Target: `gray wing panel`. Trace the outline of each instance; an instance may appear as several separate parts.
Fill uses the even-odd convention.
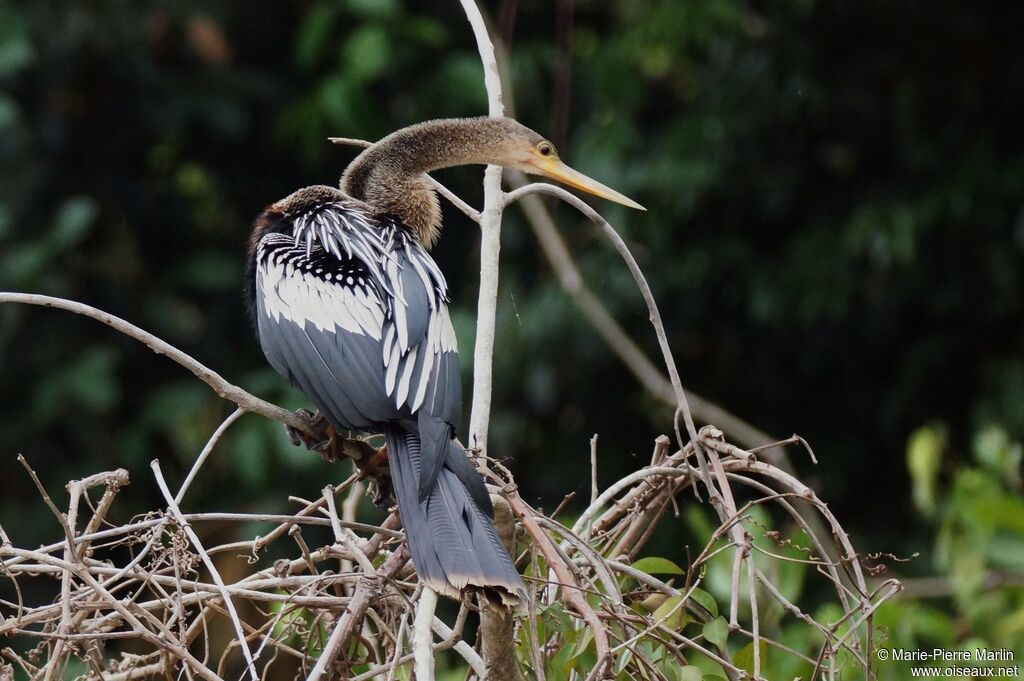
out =
[[[268,357],[275,356],[282,366],[274,362],[276,369],[286,376],[312,400],[320,411],[328,417],[330,421],[340,427],[357,429],[370,427],[373,422],[350,398],[347,391],[339,386],[331,367],[327,364],[304,330],[290,320],[283,319],[261,325],[261,342]]]
[[[378,424],[408,414],[407,410],[398,410],[389,398],[384,389],[384,370],[381,360],[381,342],[374,338],[337,329],[332,331],[320,330],[308,322],[305,329],[305,335],[331,372],[335,390],[342,391],[354,403],[369,422]]]
[[[461,379],[459,357],[456,351],[440,352],[435,359],[435,365],[430,377],[422,409],[428,413],[455,425],[460,424],[462,412]]]
[[[411,346],[427,336],[429,317],[433,307],[426,288],[428,282],[424,282],[417,272],[416,268],[404,251],[400,251],[396,254],[399,264],[399,275],[401,283],[401,290],[406,304],[405,309],[406,323]],[[396,301],[396,306],[402,303]]]
[[[256,297],[256,315],[260,345],[271,366],[280,374],[285,377],[294,385],[296,381],[289,364],[285,345],[282,339],[274,337],[274,324],[268,317],[264,307],[262,293]]]

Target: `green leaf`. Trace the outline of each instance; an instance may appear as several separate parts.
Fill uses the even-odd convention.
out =
[[[575,646],[566,646],[575,649],[570,659],[574,659],[585,653],[593,641],[594,633],[590,626],[582,629],[581,634]]]
[[[1021,464],[1024,457],[1024,447],[1018,442],[1013,442],[1003,428],[991,425],[980,430],[974,437],[973,446],[975,457],[983,466],[999,475],[1011,485],[1018,488],[1021,483]]]
[[[645,557],[633,563],[632,567],[645,573],[651,575],[663,574],[684,575],[685,571],[673,562],[667,559],[659,557]]]
[[[728,637],[728,625],[724,617],[718,617],[704,625],[703,632],[705,639],[721,648],[725,647]]]
[[[560,603],[556,602],[544,609],[543,614],[545,621],[550,623],[550,626],[556,631],[560,633],[572,633],[574,629],[572,622]]]
[[[568,678],[567,672],[573,655],[573,646],[563,645],[556,655],[548,661],[548,675],[553,678]]]
[[[632,651],[628,649],[622,651],[617,660],[615,666],[615,673],[620,674],[624,671],[632,660],[633,655]]]
[[[747,671],[752,677],[754,673],[754,650],[753,641],[752,641],[741,648],[734,656],[733,661],[735,665]],[[764,640],[760,640],[758,648],[759,649],[760,669],[762,676],[766,667],[767,653],[767,645]]]
[[[287,606],[288,610],[275,621],[272,632],[275,639],[285,641],[292,644],[301,642],[302,638],[301,631],[307,627],[311,617],[309,611],[304,608],[296,608],[281,602],[271,602],[269,610],[276,618]],[[288,592],[282,589],[278,589],[274,592],[280,595],[288,595]]]
[[[391,60],[391,43],[386,31],[376,26],[366,26],[357,30],[351,37],[345,47],[344,56],[344,65],[350,75],[358,79],[370,80],[378,76],[386,70]]]
[[[667,627],[676,630],[680,630],[686,626],[692,619],[687,612],[685,606],[685,601],[683,596],[672,596],[664,601],[655,611],[653,615],[655,621],[660,622]]]
[[[701,669],[693,665],[687,665],[679,669],[678,680],[681,681],[702,681],[703,677]]]
[[[946,447],[947,437],[945,427],[941,425],[929,425],[917,429],[911,434],[908,444],[906,457],[908,470],[912,480],[912,492],[915,505],[921,513],[927,516],[933,515],[936,509],[935,488],[943,451]]]
[[[338,17],[337,6],[333,3],[315,5],[307,14],[301,26],[296,40],[295,57],[296,64],[300,69],[307,70],[316,65],[325,51],[325,47],[333,42],[335,22]]]
[[[712,617],[718,617],[719,612],[717,602],[711,594],[699,588],[693,588],[690,592],[689,597],[710,613]]]
[[[78,196],[66,200],[60,207],[55,217],[53,230],[50,236],[50,240],[55,247],[62,250],[73,246],[83,238],[94,221],[99,211],[98,204],[92,197]]]

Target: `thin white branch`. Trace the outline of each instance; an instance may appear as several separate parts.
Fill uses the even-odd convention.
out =
[[[351,531],[343,527],[342,522],[338,515],[334,497],[335,491],[333,485],[328,485],[323,490],[323,495],[328,506],[331,525],[336,541],[347,549],[359,564],[362,570],[368,575],[372,575],[376,570],[369,559],[360,549],[356,543],[358,539]]]
[[[434,658],[432,646],[432,628],[438,598],[436,592],[429,588],[424,588],[417,603],[412,638],[412,644],[415,663],[415,672],[417,681],[434,681]]]
[[[753,659],[753,672],[754,678],[760,678],[761,670],[761,655],[760,646],[761,642],[758,605],[756,591],[756,587],[754,571],[756,569],[752,560],[748,562],[747,578],[748,586],[748,595],[750,604],[752,625]]]
[[[734,501],[717,453],[711,452],[711,462],[714,476],[708,468],[704,448],[698,434],[672,353],[660,311],[646,278],[628,247],[620,235],[600,214],[579,198],[567,191],[546,183],[533,183],[505,195],[505,205],[531,193],[546,193],[557,197],[573,206],[599,227],[626,263],[646,303],[650,321],[655,331],[676,400],[678,414],[682,416],[690,440],[697,458],[701,479],[709,491],[709,499],[723,522],[734,515],[736,510]],[[738,552],[743,544],[743,531],[737,524],[730,528],[730,535]],[[685,446],[680,437],[679,447]],[[748,553],[747,560],[751,561]]]
[[[223,435],[226,430],[239,418],[247,412],[242,407],[238,407],[232,414],[227,417],[215,431],[200,454],[195,461],[182,485],[174,499],[175,503],[180,504],[183,498],[193,481],[199,470]]]
[[[486,675],[486,665],[482,657],[464,640],[459,640],[452,648],[468,662],[481,681],[485,679]],[[433,631],[443,640],[451,639],[455,634],[454,630],[445,623],[439,618],[435,617],[432,624]]]
[[[218,588],[230,615],[240,647],[242,651],[250,677],[255,681],[259,678],[249,645],[229,591],[220,575],[195,532],[184,518],[163,477],[158,460],[152,460],[151,465],[158,485],[167,503],[170,511],[184,531],[209,572]]]
[[[542,250],[553,270],[561,287],[577,306],[593,328],[648,392],[670,405],[675,406],[675,397],[672,386],[661,369],[657,367],[610,313],[602,301],[587,285],[567,245],[559,232],[551,215],[539,197],[528,195],[521,198],[521,206]],[[696,420],[719,426],[741,445],[752,448],[769,442],[763,457],[786,470],[792,471],[792,467],[781,443],[773,443],[774,438],[688,388],[686,392]],[[512,170],[508,175],[511,186],[519,188],[530,182],[525,174]]]
[[[646,478],[654,476],[677,477],[690,475],[690,470],[688,466],[676,467],[660,466],[658,467],[647,467],[634,472],[616,482],[599,495],[595,501],[586,509],[573,526],[572,532],[585,537],[581,534],[590,522],[594,515],[621,491]]]
[[[504,202],[506,206],[531,193],[545,193],[559,198],[573,206],[600,227],[626,262],[646,302],[650,315],[650,320],[655,329],[659,344],[678,406],[682,410],[690,437],[696,444],[697,434],[687,400],[668,341],[658,307],[644,275],[621,237],[601,215],[578,197],[559,187],[546,183],[532,183],[519,188],[505,195]]]
[[[501,218],[504,204],[501,186],[502,167],[491,165],[484,172],[484,203],[480,218],[481,236],[481,272],[474,354],[474,379],[468,443],[471,448],[476,448],[486,455],[493,382],[493,361],[499,269]],[[489,116],[502,118],[505,114],[500,77],[493,46],[480,10],[473,0],[460,0],[475,36],[482,65],[489,106]]]

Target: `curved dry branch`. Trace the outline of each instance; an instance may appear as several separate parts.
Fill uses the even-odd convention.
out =
[[[676,407],[676,399],[672,384],[610,313],[602,301],[587,285],[567,246],[559,233],[551,216],[539,197],[529,194],[520,198],[521,206],[543,252],[554,272],[561,288],[577,306],[593,328],[647,391],[672,407]],[[718,426],[741,445],[751,449],[770,443],[763,456],[773,463],[787,470],[792,470],[783,447],[774,444],[777,439],[764,432],[732,413],[690,389],[685,389],[694,417],[697,421]],[[528,185],[526,176],[514,170],[508,174],[514,189]]]
[[[145,345],[157,354],[166,356],[189,371],[213,389],[217,395],[232,402],[245,411],[255,413],[300,431],[314,434],[307,423],[294,413],[259,398],[232,384],[216,372],[177,348],[126,320],[83,303],[45,295],[9,292],[0,292],[0,304],[7,303],[27,304],[63,310],[96,320]]]
[[[697,432],[687,398],[681,382],[657,303],[642,271],[629,249],[616,230],[596,211],[580,198],[561,188],[547,183],[531,183],[506,194],[504,198],[504,206],[509,205],[531,193],[542,193],[552,195],[570,204],[600,228],[626,263],[644,299],[648,309],[651,323],[655,330],[669,377],[676,403],[682,412],[691,441],[697,441]]]
[[[656,444],[652,463],[597,494],[571,532],[522,501],[507,470],[492,461],[488,476],[504,484],[501,492],[533,541],[526,555],[536,567],[542,554],[554,581],[539,587],[562,597],[581,617],[598,656],[585,679],[610,678],[616,664],[652,679],[660,673],[635,644],[646,639],[665,646],[666,654],[682,662],[684,650],[696,651],[721,665],[730,680],[748,676],[731,661],[728,646],[697,641],[666,625],[680,607],[700,613],[688,597],[702,580],[693,573],[717,556],[732,552],[731,630],[752,639],[754,678],[761,676],[760,642],[765,641],[808,662],[807,656],[766,638],[759,617],[766,603],[778,603],[786,614],[812,625],[823,640],[813,674],[834,663],[836,651],[848,651],[871,677],[870,630],[872,613],[901,588],[893,579],[868,592],[857,554],[839,521],[798,478],[725,441],[715,428],[697,431],[655,300],[642,272],[623,240],[604,218],[573,194],[547,183],[529,184],[503,195],[500,168],[489,167],[485,174],[485,202],[480,213],[432,179],[437,190],[482,227],[481,272],[470,445],[486,450],[490,411],[501,213],[511,202],[540,193],[560,197],[597,225],[627,263],[647,306],[669,376],[667,380],[637,348],[583,284],[572,260],[558,268],[561,283],[645,386],[676,407],[675,428],[680,451],[668,457],[668,437]],[[46,667],[37,668],[20,656],[15,658],[31,675],[55,679],[78,641],[136,638],[148,643],[154,652],[112,669],[112,678],[129,679],[141,674],[169,674],[175,658],[182,659],[187,672],[211,681],[221,677],[188,652],[211,616],[229,617],[238,638],[224,650],[221,664],[238,645],[253,679],[263,650],[299,658],[313,681],[349,671],[358,662],[341,653],[366,649],[373,659],[357,678],[395,677],[397,666],[417,659],[418,678],[427,681],[433,676],[430,661],[435,650],[456,647],[480,678],[486,665],[461,638],[465,604],[453,630],[432,615],[436,595],[414,582],[404,543],[388,555],[385,543],[401,537],[395,513],[379,527],[339,520],[332,487],[292,516],[216,513],[183,515],[177,505],[224,431],[248,410],[313,436],[322,434],[299,416],[249,394],[185,353],[124,320],[81,303],[33,294],[0,293],[0,301],[53,307],[93,318],[170,357],[238,407],[215,431],[173,500],[153,462],[169,511],[99,532],[99,523],[117,490],[111,487],[81,535],[74,530],[82,488],[74,487],[66,516],[42,493],[64,528],[65,540],[33,551],[15,548],[1,528],[2,577],[13,580],[18,594],[14,618],[0,615],[0,635],[19,634],[51,642]],[[787,600],[753,560],[754,550],[770,561],[788,558],[754,545],[747,514],[752,504],[777,504],[806,531],[822,560],[796,560],[813,565],[835,589],[845,613],[840,620],[824,627]],[[624,543],[639,550],[676,496],[701,481],[721,522],[702,554],[690,565],[685,588],[677,589],[605,554]],[[255,554],[287,533],[302,554],[227,585],[213,567],[208,554],[241,549]],[[188,523],[204,520],[238,522],[258,520],[278,523],[265,537],[204,549]],[[478,43],[492,117],[503,115],[502,92],[494,49],[474,0],[460,0]],[[670,611],[645,615],[629,608],[632,596],[615,576],[632,578],[643,588],[679,600]],[[61,597],[53,603],[31,608],[22,601],[18,578],[60,579]],[[338,543],[312,551],[300,535],[304,524],[330,525]],[[124,567],[92,558],[92,550],[130,546],[133,542],[145,544]],[[743,441],[743,424],[701,405],[704,420],[719,421]],[[258,627],[241,620],[232,600],[243,600],[264,618]],[[795,508],[799,499],[829,525],[821,534]],[[745,485],[758,497],[737,510],[730,483]],[[417,615],[412,655],[402,655],[402,641],[414,608]],[[183,577],[201,560],[208,565],[214,584]],[[541,679],[546,655],[529,625],[535,648],[531,658]],[[541,617],[535,588],[526,604],[531,618]],[[322,622],[334,622],[328,638],[313,644]],[[768,436],[747,432],[745,445],[761,444]],[[750,615],[740,613],[739,598],[745,589]],[[337,143],[367,146],[362,140],[331,138]],[[301,636],[305,646],[290,646],[286,636]],[[374,533],[361,541],[348,528]],[[100,675],[102,656],[88,660]],[[869,635],[863,647],[858,634],[866,625]],[[677,431],[682,417],[690,443]],[[431,629],[446,639],[433,644]],[[255,656],[249,650],[252,641],[260,642]],[[296,615],[309,608],[310,620]],[[644,502],[657,512],[642,512]],[[569,626],[582,632],[579,620]]]

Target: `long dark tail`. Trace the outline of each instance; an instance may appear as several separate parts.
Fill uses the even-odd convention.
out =
[[[459,446],[452,440],[440,444],[447,449],[435,455],[445,457],[432,488],[421,497],[419,487],[423,462],[434,460],[434,455],[423,456],[419,434],[393,423],[386,432],[390,471],[400,513],[414,564],[421,580],[437,592],[459,600],[462,589],[473,588],[487,591],[513,606],[525,591],[521,579],[498,536],[492,520],[493,511],[483,480]]]

